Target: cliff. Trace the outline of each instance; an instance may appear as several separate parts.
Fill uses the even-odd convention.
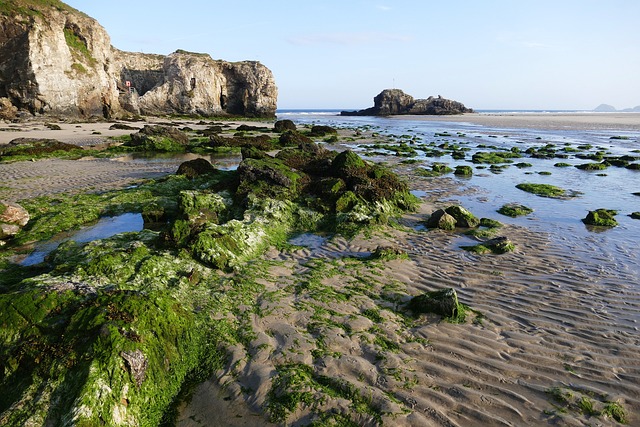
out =
[[[401,115],[450,115],[468,113],[473,112],[473,110],[464,106],[462,103],[440,97],[430,97],[427,99],[415,99],[411,96],[398,89],[385,89],[374,98],[374,106],[367,109],[356,111],[343,111],[340,115],[347,116],[378,116]]]
[[[0,116],[6,117],[15,114],[15,109],[37,114],[116,117],[128,114],[196,114],[205,116],[235,115],[261,117],[275,116],[277,97],[277,89],[271,71],[260,63],[252,61],[230,62],[212,59],[209,55],[178,51],[168,56],[123,52],[111,46],[109,35],[97,21],[59,1],[51,0],[18,0],[0,5],[0,112]]]

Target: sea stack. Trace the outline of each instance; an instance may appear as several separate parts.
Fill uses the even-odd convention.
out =
[[[426,99],[414,99],[411,95],[405,94],[401,89],[385,89],[374,98],[374,106],[367,109],[356,111],[345,111],[341,112],[341,116],[379,116],[402,115],[453,115],[473,112],[473,110],[464,106],[462,103],[444,98],[440,96],[435,97],[431,96]]]

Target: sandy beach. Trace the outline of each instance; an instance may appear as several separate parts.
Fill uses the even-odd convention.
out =
[[[348,383],[384,414],[381,420],[353,411],[347,399],[333,398],[322,407],[325,412],[351,413],[356,425],[429,426],[620,425],[610,417],[595,417],[553,400],[553,393],[571,393],[573,402],[588,398],[601,408],[609,402],[617,402],[625,408],[631,426],[640,420],[640,340],[638,336],[640,289],[633,268],[627,269],[601,253],[596,238],[577,247],[574,241],[567,247],[549,234],[536,232],[522,226],[506,224],[500,232],[515,243],[515,252],[498,256],[481,256],[460,250],[461,235],[441,231],[425,232],[421,224],[430,213],[460,196],[473,192],[452,178],[433,179],[417,176],[412,168],[391,157],[388,162],[422,196],[419,211],[402,217],[400,226],[350,240],[337,236],[306,247],[282,250],[271,248],[263,257],[271,266],[261,282],[265,287],[264,296],[256,304],[262,314],[248,313],[255,337],[248,348],[238,344],[230,348],[230,362],[209,381],[197,387],[193,398],[181,407],[178,426],[248,426],[271,425],[263,409],[274,377],[283,364],[313,365],[315,374]],[[180,161],[159,163],[90,158],[79,160],[48,160],[0,164],[0,199],[14,200],[70,192],[105,191],[175,172]],[[550,114],[471,114],[443,117],[405,117],[401,119],[457,123],[463,122],[496,128],[512,128],[640,131],[639,113]],[[108,131],[110,123],[61,124],[62,130],[49,130],[41,123],[0,125],[0,145],[18,137],[52,138],[86,147],[106,143],[106,137],[132,131]],[[438,316],[404,317],[396,309],[413,295],[450,287],[457,290],[460,301],[474,310],[465,324],[444,323]],[[369,264],[359,261],[380,246],[398,246],[409,258]],[[281,425],[306,425],[311,409],[300,405],[289,415],[292,422]],[[311,289],[299,290],[300,284],[309,282],[319,273],[323,296]],[[320,336],[324,347],[320,363],[312,356]],[[340,130],[342,136],[351,136],[352,130]],[[362,314],[376,312],[380,319]]]
[[[630,131],[640,131],[640,113],[553,113],[476,113],[453,116],[395,116],[395,118],[414,120],[452,122],[465,122],[497,128],[519,128],[542,129],[592,129],[596,130],[607,129],[616,129]]]

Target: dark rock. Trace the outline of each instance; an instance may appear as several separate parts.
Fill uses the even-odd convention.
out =
[[[202,158],[199,158],[184,162],[179,166],[176,174],[180,175],[184,175],[188,178],[192,179],[205,174],[215,173],[217,171],[215,167],[208,161]]]
[[[425,224],[427,228],[447,230],[451,231],[455,229],[456,225],[456,219],[442,209],[439,209],[433,212]]]
[[[311,129],[309,135],[309,136],[318,137],[322,137],[328,134],[337,134],[337,130],[329,126],[321,125],[314,125]]]
[[[633,163],[626,166],[626,169],[631,170],[640,170],[640,163]]]
[[[108,128],[111,130],[138,130],[139,128],[125,124],[119,123],[115,123]]]
[[[299,146],[300,143],[307,142],[305,143],[314,142],[310,138],[294,130],[287,130],[282,133],[279,139],[280,145],[284,147]]]
[[[457,101],[445,99],[439,96],[426,99],[415,99],[411,96],[398,89],[385,89],[374,98],[374,107],[362,110],[350,112],[346,111],[340,112],[344,116],[377,116],[400,115],[450,115],[468,113],[474,112]]]
[[[408,308],[415,313],[431,313],[440,315],[447,318],[457,318],[461,312],[456,291],[452,288],[448,288],[442,290],[429,292],[413,297],[408,304]]]
[[[465,250],[479,254],[491,253],[498,254],[502,254],[514,251],[515,247],[511,241],[507,237],[501,236],[483,242],[479,244],[472,246],[462,246],[461,248]]]
[[[284,120],[279,120],[275,122],[274,127],[274,131],[281,133],[287,131],[287,130],[296,131],[296,126],[294,122],[290,120],[286,119]]]
[[[457,227],[472,228],[478,227],[481,221],[470,212],[464,208],[460,206],[450,206],[446,208],[445,212],[450,215],[455,219]]]
[[[156,125],[145,125],[140,131],[131,135],[131,140],[124,145],[135,147],[139,147],[145,150],[152,151],[178,151],[184,148],[189,142],[188,136],[183,132],[172,127]]]
[[[629,215],[632,219],[640,219],[640,212],[634,212]]]
[[[268,157],[268,154],[264,151],[254,146],[245,146],[241,148],[242,160],[250,158],[257,159],[264,159]]]
[[[236,131],[245,132],[252,132],[250,131],[259,132],[263,132],[270,131],[270,129],[266,127],[262,127],[254,126],[244,124],[239,126],[236,129]]]
[[[4,157],[24,155],[25,156],[32,156],[36,157],[41,155],[58,151],[71,151],[80,149],[77,145],[65,143],[57,140],[51,139],[23,138],[18,138],[11,141],[6,146],[0,146],[0,158]]]

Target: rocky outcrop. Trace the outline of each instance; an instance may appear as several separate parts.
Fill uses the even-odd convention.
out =
[[[473,112],[473,110],[464,106],[462,103],[444,98],[440,96],[436,97],[432,96],[426,99],[415,99],[411,96],[398,89],[385,89],[374,98],[374,106],[367,109],[356,111],[344,111],[340,114],[344,116],[378,116],[401,115],[453,115]]]
[[[195,114],[205,116],[233,115],[259,117],[275,117],[277,90],[271,71],[259,62],[247,61],[234,63],[212,59],[209,55],[179,51],[167,56],[125,52],[111,47],[109,35],[98,22],[61,2],[25,0],[0,8],[0,115],[10,117],[15,116],[13,108],[35,114],[117,117],[129,114]]]

